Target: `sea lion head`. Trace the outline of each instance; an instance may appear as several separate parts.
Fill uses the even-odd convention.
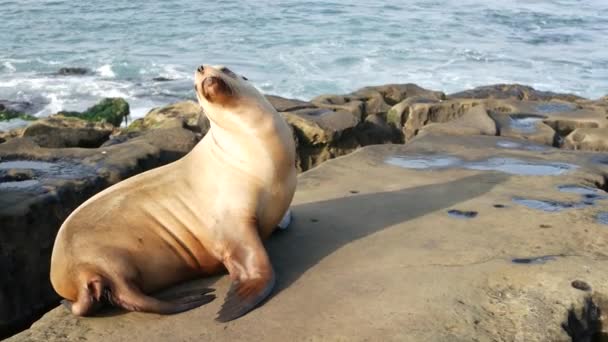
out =
[[[211,110],[212,113],[214,108],[221,107],[222,110],[230,109],[249,97],[257,95],[257,90],[249,83],[245,77],[238,75],[225,66],[219,66],[201,65],[195,72],[195,91],[200,104],[206,111]]]

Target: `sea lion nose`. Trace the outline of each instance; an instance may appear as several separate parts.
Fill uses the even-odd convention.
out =
[[[204,74],[204,66],[202,65],[200,65],[197,69],[198,72],[202,74],[203,72]]]

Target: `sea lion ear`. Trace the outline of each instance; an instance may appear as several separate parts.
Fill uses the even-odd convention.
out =
[[[232,88],[220,77],[215,76],[211,76],[204,79],[201,86],[203,95],[209,102],[214,103],[218,103],[223,104],[227,102],[232,97],[233,93]]]

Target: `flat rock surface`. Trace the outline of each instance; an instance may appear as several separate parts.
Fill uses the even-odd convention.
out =
[[[8,341],[261,341],[301,341],[568,341],[572,340],[561,327],[570,308],[580,308],[587,295],[601,301],[608,292],[608,226],[596,219],[608,210],[608,194],[603,191],[608,160],[597,154],[560,150],[523,141],[499,137],[436,136],[428,133],[406,145],[368,146],[344,157],[331,160],[300,175],[298,188],[293,205],[294,220],[290,228],[271,237],[266,245],[278,275],[278,283],[272,297],[260,307],[239,319],[223,325],[213,320],[222,302],[229,283],[227,276],[204,279],[184,285],[192,288],[211,286],[217,289],[218,298],[206,306],[181,314],[168,316],[110,311],[99,317],[77,318],[58,306],[28,329]],[[589,291],[574,288],[571,283],[576,280],[589,285]]]

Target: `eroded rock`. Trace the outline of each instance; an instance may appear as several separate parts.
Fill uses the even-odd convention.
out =
[[[469,108],[461,117],[445,123],[433,123],[423,127],[418,134],[420,136],[430,133],[452,135],[497,135],[497,130],[496,123],[490,118],[484,105],[480,105]]]
[[[74,147],[93,148],[101,146],[109,137],[116,128],[111,124],[106,122],[91,122],[72,117],[65,117],[58,115],[52,117],[41,119],[34,122],[25,128],[20,136],[28,137],[41,147],[52,148],[61,148]]]
[[[154,131],[119,145],[94,149],[56,148],[52,149],[40,147],[28,138],[16,138],[0,145],[0,268],[2,275],[0,285],[0,337],[24,326],[52,306],[56,305],[59,299],[51,287],[49,280],[49,260],[55,236],[61,224],[70,212],[87,199],[108,186],[136,174],[175,160],[192,149],[197,140],[193,132],[180,128],[171,130]]]
[[[112,340],[199,339],[219,341],[317,339],[322,340],[479,341],[570,341],[574,325],[564,323],[576,321],[585,329],[600,316],[580,314],[590,293],[601,311],[606,310],[606,303],[599,299],[608,292],[608,269],[605,247],[608,242],[608,229],[595,221],[597,209],[590,206],[555,212],[545,212],[515,204],[496,208],[493,203],[510,203],[513,196],[522,195],[565,202],[579,199],[581,194],[559,191],[562,184],[601,185],[606,181],[595,165],[591,154],[562,150],[546,155],[533,151],[495,148],[504,137],[482,136],[453,136],[428,134],[405,145],[367,146],[345,157],[329,161],[299,176],[299,184],[292,208],[295,219],[288,230],[270,238],[266,246],[279,279],[272,298],[257,309],[227,325],[216,324],[213,319],[222,302],[217,300],[200,308],[178,315],[160,316],[135,313],[78,318],[58,306],[27,330],[8,341]],[[386,163],[388,158],[427,155],[431,152],[471,163],[494,158],[526,160],[533,164],[562,163],[577,166],[555,175],[513,174],[507,172],[448,166],[434,170],[405,168]],[[220,298],[227,292],[230,282],[226,276],[184,284],[181,288],[215,287]],[[478,212],[473,219],[455,219],[446,213],[456,210]],[[592,287],[592,293],[572,288],[572,281],[582,278]],[[275,334],[276,322],[284,322],[287,316],[290,323]],[[526,218],[513,225],[513,217]],[[576,319],[568,317],[574,311]],[[593,329],[592,334],[604,333]]]
[[[572,102],[577,100],[581,100],[584,98],[571,94],[562,94],[545,91],[540,91],[528,86],[517,84],[497,84],[495,85],[481,86],[476,88],[455,93],[448,95],[449,99],[463,98],[486,99],[504,99],[527,100],[546,101],[554,99],[558,99]]]
[[[608,151],[608,126],[603,128],[578,128],[576,129],[566,137],[563,147],[569,149],[595,151],[601,151],[603,152]]]

